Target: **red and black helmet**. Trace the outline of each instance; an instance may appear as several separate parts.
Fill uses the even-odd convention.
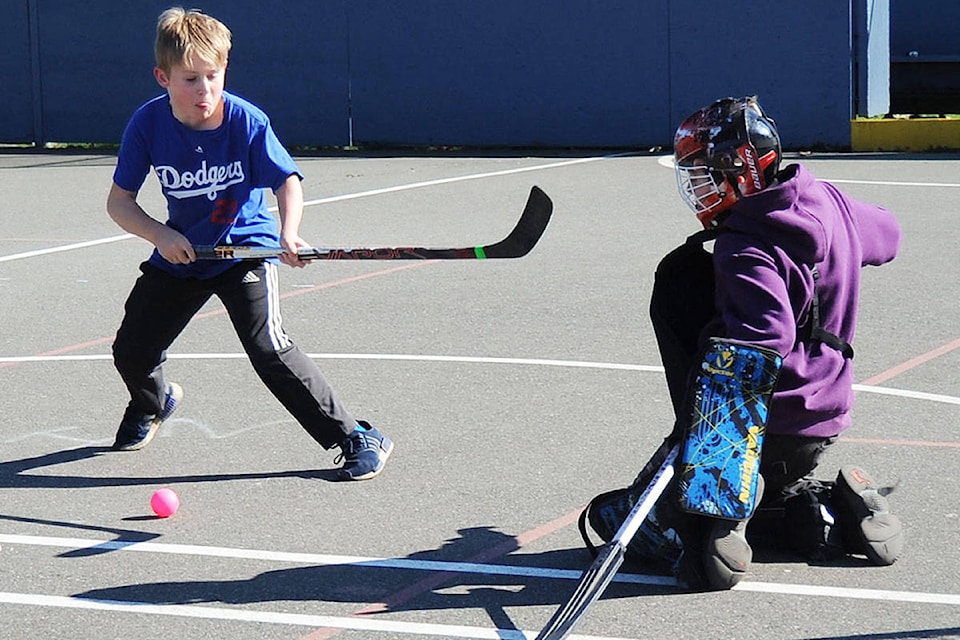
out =
[[[779,169],[782,154],[779,136],[773,119],[765,115],[755,96],[740,98],[725,98],[699,110],[684,120],[676,132],[674,143],[674,154],[676,173],[681,197],[693,209],[705,228],[718,224],[717,216],[741,198],[759,191],[770,185]]]

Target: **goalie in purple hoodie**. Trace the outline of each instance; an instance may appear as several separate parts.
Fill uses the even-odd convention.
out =
[[[728,589],[740,580],[752,561],[751,544],[770,544],[818,561],[854,554],[881,566],[894,563],[902,549],[902,526],[889,511],[887,487],[879,487],[861,467],[844,465],[832,480],[818,480],[812,476],[825,449],[851,424],[850,412],[854,402],[852,361],[862,266],[886,264],[896,256],[901,233],[895,217],[883,208],[854,200],[798,163],[781,168],[781,146],[775,122],[763,112],[755,97],[722,99],[694,113],[679,126],[675,139],[675,163],[680,194],[705,227],[658,265],[650,311],[677,418],[685,415],[691,373],[709,336],[747,342],[772,349],[783,357],[782,369],[771,404],[761,456],[763,496],[747,534],[747,523],[689,515],[699,522],[685,531],[685,554],[696,548],[703,576],[711,588]],[[712,255],[702,247],[706,240],[715,240]]]

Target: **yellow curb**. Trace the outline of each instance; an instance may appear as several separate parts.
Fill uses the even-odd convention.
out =
[[[859,119],[851,121],[851,151],[923,151],[960,150],[960,119],[946,118],[895,118],[893,119]]]

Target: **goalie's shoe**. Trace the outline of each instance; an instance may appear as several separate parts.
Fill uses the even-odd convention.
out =
[[[153,439],[162,423],[170,417],[179,405],[183,396],[182,388],[177,383],[169,383],[166,390],[163,408],[158,414],[145,414],[129,404],[126,409],[112,447],[114,451],[134,451],[146,447]]]
[[[659,513],[666,501],[660,501],[652,507],[647,517],[627,545],[625,552],[625,560],[643,570],[657,574],[669,575],[674,573],[682,551],[682,543],[676,531],[664,524]],[[642,492],[636,486],[602,493],[591,500],[581,514],[578,523],[583,541],[594,557],[598,554],[598,546],[591,541],[587,525],[607,544],[613,539],[637,502],[637,498]]]
[[[368,423],[364,421],[358,421],[359,427],[340,444],[342,452],[336,457],[334,463],[338,464],[343,460],[343,465],[338,474],[339,480],[364,480],[373,478],[381,472],[394,447],[393,441]]]
[[[867,472],[857,466],[842,466],[835,485],[835,505],[844,535],[844,546],[853,553],[861,553],[876,565],[891,565],[900,557],[903,547],[903,533],[901,521],[890,512],[887,496],[894,488],[877,486]]]
[[[739,521],[715,519],[707,532],[703,552],[703,568],[706,579],[710,587],[717,590],[728,590],[737,584],[747,572],[752,561],[753,551],[745,536],[749,518]],[[756,495],[756,501],[758,504],[763,495],[764,485],[762,476],[758,476]]]

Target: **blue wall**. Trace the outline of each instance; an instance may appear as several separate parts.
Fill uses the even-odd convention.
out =
[[[409,14],[410,3],[369,0],[351,3],[351,38],[355,133],[360,140],[399,144],[411,140],[429,144],[617,146],[660,141],[670,125],[669,114],[664,108],[669,91],[665,2],[604,2],[600,11],[595,3],[530,0],[523,2],[445,2],[441,0],[419,0],[416,17]],[[360,18],[376,14],[376,21]]]
[[[30,142],[34,140],[33,113],[32,65],[30,25],[27,2],[15,3],[9,2],[0,11],[0,41],[4,50],[0,54],[0,142]]]
[[[669,147],[676,124],[692,111],[718,97],[755,93],[779,122],[786,147],[848,146],[851,114],[871,109],[869,96],[885,93],[885,76],[871,77],[856,56],[879,55],[856,41],[856,6],[889,7],[889,0],[808,0],[799,11],[794,3],[746,3],[741,0],[363,0],[274,0],[200,0],[190,3],[223,20],[235,34],[227,88],[253,100],[269,113],[286,145],[341,146],[352,144],[522,147]],[[80,4],[57,0],[6,0],[0,10],[0,36],[6,48],[0,64],[0,142],[116,142],[135,106],[160,92],[152,77],[152,42],[157,14],[176,0],[89,0]]]

